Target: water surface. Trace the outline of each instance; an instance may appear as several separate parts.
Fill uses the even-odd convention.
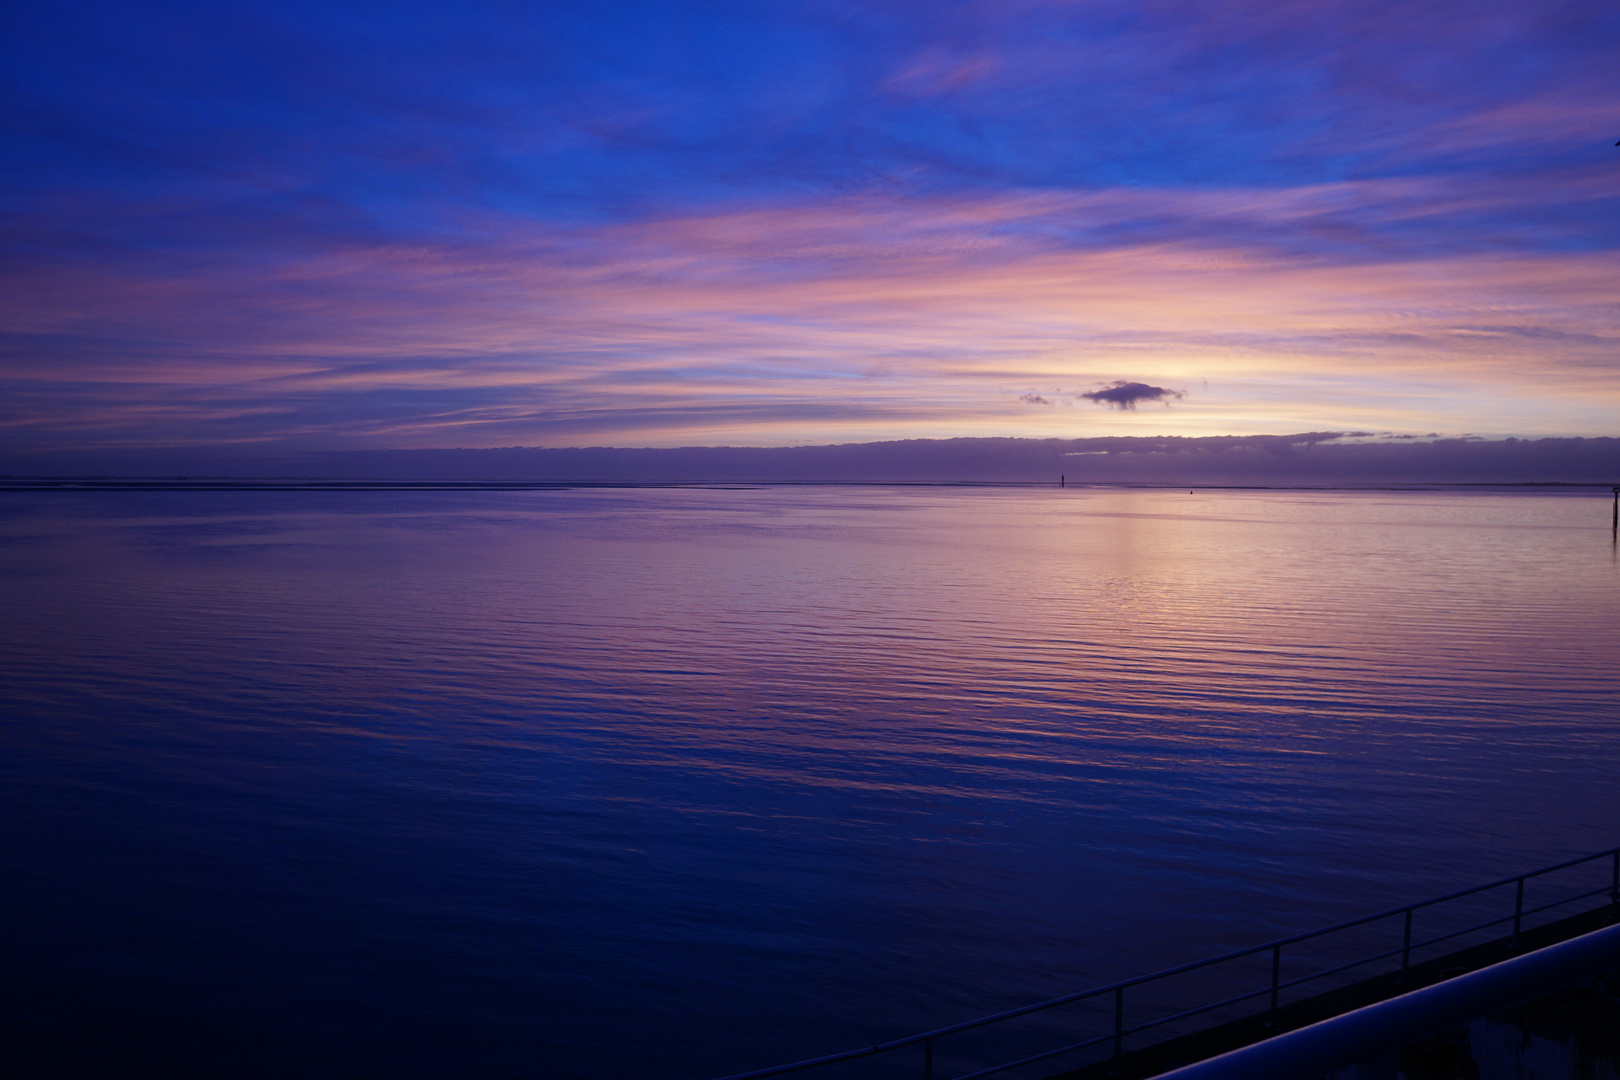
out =
[[[6,494],[0,497],[0,800],[10,971],[5,1004],[8,1052],[49,1075],[702,1078],[869,1043],[1314,926],[1618,843],[1620,584],[1605,498],[1478,492],[1176,492],[1094,489],[758,488],[510,492]]]

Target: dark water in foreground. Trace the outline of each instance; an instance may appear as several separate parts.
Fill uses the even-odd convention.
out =
[[[1619,843],[1620,570],[1609,541],[1607,498],[1470,493],[1227,493],[820,488],[476,493],[0,495],[0,834],[8,975],[0,1004],[8,1056],[34,1075],[702,1078],[891,1038]]]

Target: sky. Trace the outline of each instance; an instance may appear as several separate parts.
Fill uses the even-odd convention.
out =
[[[0,338],[0,454],[210,448],[335,451],[430,447],[792,445],[918,438],[1268,435],[1331,430],[1495,438],[1620,435],[1620,7],[1608,2],[1268,0],[495,3],[21,3],[0,11],[5,161]]]

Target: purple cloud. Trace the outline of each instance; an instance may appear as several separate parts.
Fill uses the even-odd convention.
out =
[[[1166,403],[1170,400],[1184,398],[1185,392],[1152,386],[1141,382],[1118,380],[1099,390],[1079,394],[1079,398],[1123,410],[1134,410],[1140,401],[1161,401]]]

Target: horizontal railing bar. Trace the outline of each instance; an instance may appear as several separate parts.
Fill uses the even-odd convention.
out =
[[[1560,900],[1554,901],[1539,907],[1526,909],[1522,914],[1527,917],[1533,914],[1537,914],[1584,899],[1600,895],[1608,895],[1612,890],[1609,885],[1601,888]]]
[[[1513,922],[1514,915],[1507,915],[1483,923],[1411,945],[1413,951],[1436,944],[1443,943],[1468,934]],[[1581,900],[1611,893],[1611,888],[1607,886],[1584,893],[1578,894],[1537,907],[1523,911],[1521,917],[1537,914]]]
[[[1335,968],[1320,971],[1285,982],[1279,982],[1278,990],[1287,989],[1334,975],[1382,960],[1401,955],[1404,950],[1399,947],[1385,952],[1353,961]]]
[[[1090,1048],[1110,1041],[1116,1036],[1111,1032],[1105,1035],[1028,1057],[1012,1062],[995,1066],[975,1072],[956,1077],[955,1080],[972,1080],[1064,1054]],[[1124,1035],[1132,1034],[1128,1030]]]
[[[1149,1022],[1127,1030],[1124,1034],[1137,1034],[1179,1020],[1209,1012],[1255,998],[1270,995],[1270,986],[1258,990],[1240,995],[1215,1003],[1201,1006]]]
[[[1513,884],[1522,878],[1527,880],[1620,853],[1620,848],[1612,848],[1599,853],[1466,889],[1409,905],[1405,905],[1330,926],[1325,928],[1271,941],[1204,960],[1164,970],[1107,987],[1099,988],[1099,992],[1109,991],[1119,986],[1128,986],[1267,951],[1273,948],[1297,943],[1403,914],[1409,910],[1416,911],[1442,903]]]
[[[1261,951],[1273,947],[1291,944],[1402,914],[1409,910],[1416,911],[1442,903],[1517,883],[1521,879],[1528,880],[1604,858],[1620,853],[1620,847],[1608,850],[1520,875],[1516,875],[1412,904],[1389,909],[1379,913],[1344,922],[1325,928],[1266,943],[1248,951]],[[1215,962],[1225,957],[1210,961]]]
[[[1132,1027],[1125,1028],[1118,1032],[1119,1036],[1126,1037],[1148,1031],[1165,1024],[1270,994],[1269,987],[1220,1001]],[[969,1080],[1038,1060],[1108,1042],[1116,1036],[1111,1032],[1098,1037],[1028,1058],[957,1078],[955,1080]]]
[[[733,1075],[723,1078],[723,1080],[753,1080],[764,1077],[780,1075],[815,1067],[876,1055],[890,1048],[879,1045],[872,1046],[825,1056]]]
[[[1414,952],[1419,948],[1423,948],[1464,937],[1470,934],[1511,923],[1514,918],[1511,914],[1490,921],[1433,938],[1413,946]]]
[[[751,1080],[874,1055],[1096,997],[1328,935],[1546,875],[1620,854],[1620,847],[1614,848],[1411,904],[1405,905],[1319,929],[1096,987],[995,1014],[858,1049],[728,1076],[721,1080]],[[1512,920],[1510,916],[1412,946],[1415,950]],[[1545,906],[1537,911],[1584,898],[1579,896]],[[1608,887],[1583,894],[1587,897],[1608,893]]]

